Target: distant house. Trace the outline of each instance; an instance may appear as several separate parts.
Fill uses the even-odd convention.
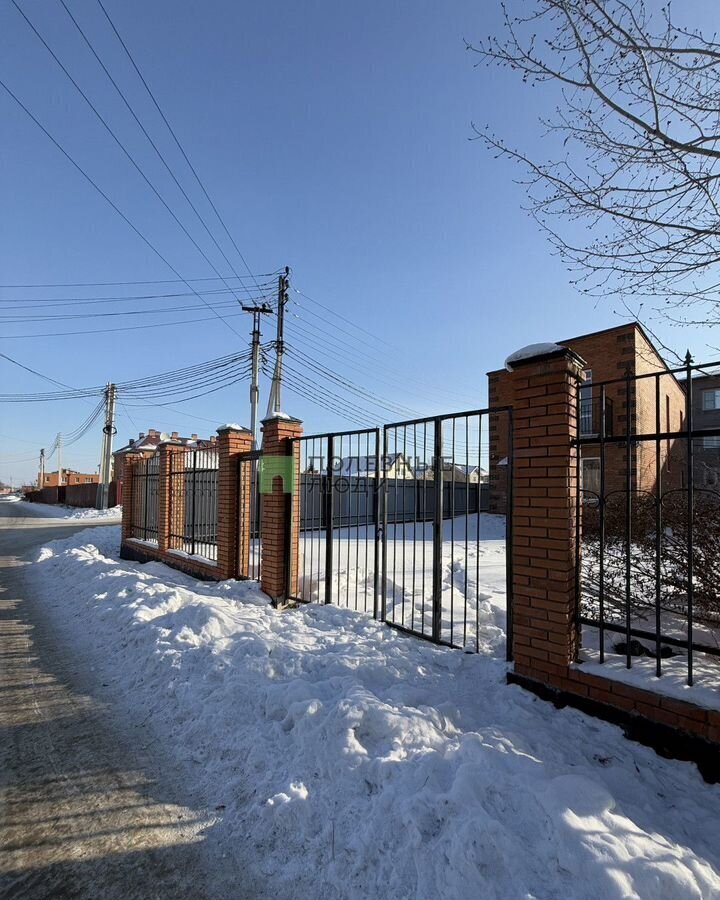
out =
[[[457,483],[486,483],[488,480],[488,474],[486,470],[479,466],[468,465],[446,462],[443,465],[443,481],[454,481]]]
[[[151,428],[146,432],[140,432],[137,439],[130,438],[127,444],[117,450],[113,453],[114,475],[115,480],[123,481],[123,461],[126,454],[131,453],[140,453],[147,457],[152,456],[157,450],[160,444],[168,441],[188,447],[207,448],[213,446],[216,440],[215,435],[208,439],[199,438],[197,434],[193,434],[189,437],[181,437],[178,432],[166,433]]]
[[[636,323],[628,323],[608,329],[558,342],[572,350],[585,361],[579,400],[579,436],[585,440],[580,458],[580,479],[585,498],[591,498],[600,492],[601,444],[591,442],[603,432],[606,437],[625,434],[627,427],[627,389],[630,395],[630,433],[646,434],[655,433],[659,413],[659,431],[665,433],[680,431],[684,428],[685,392],[641,326]],[[661,441],[658,460],[655,440],[633,441],[630,450],[630,482],[634,491],[653,492],[656,484],[656,465],[659,461],[663,488],[683,488],[685,447],[675,439]],[[506,415],[497,412],[490,417],[490,511],[503,513],[506,509],[509,448],[509,434]],[[627,474],[627,447],[621,442],[605,445],[605,493],[616,495],[625,489]],[[488,373],[490,407],[501,408],[512,402],[513,391],[510,373],[504,369]]]
[[[41,488],[86,484],[97,484],[100,476],[96,473],[83,473],[70,469],[62,469],[62,480],[60,480],[58,471],[50,472],[45,472],[42,481]]]
[[[720,374],[705,374],[692,377],[693,430],[718,430],[716,435],[711,434],[695,439],[693,448],[694,460],[694,472],[696,484],[701,487],[715,489],[720,488]],[[686,388],[684,379],[681,384]]]
[[[349,477],[364,477],[375,478],[377,474],[376,464],[377,460],[375,455],[369,456],[351,456],[342,458],[334,468],[334,474]],[[381,471],[389,479],[411,479],[415,477],[413,469],[406,457],[401,453],[394,453],[380,459]]]

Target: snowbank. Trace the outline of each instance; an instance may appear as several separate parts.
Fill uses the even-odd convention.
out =
[[[101,519],[120,520],[122,516],[122,505],[103,510],[91,508],[80,508],[24,501],[20,501],[21,508],[39,517],[49,518],[78,519]]]
[[[716,839],[720,787],[704,785],[694,765],[661,759],[648,749],[624,740],[617,728],[570,709],[559,711],[518,688],[506,686],[502,649],[478,655],[443,649],[402,635],[362,614],[313,604],[285,614],[272,610],[254,583],[201,584],[156,562],[142,566],[117,559],[118,527],[83,532],[44,548],[29,571],[58,629],[64,629],[115,696],[139,721],[146,720],[211,808],[225,807],[216,834],[241,868],[263,878],[276,897],[472,900],[656,898],[660,900],[720,898],[720,842]]]

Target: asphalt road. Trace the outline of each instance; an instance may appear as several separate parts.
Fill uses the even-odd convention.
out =
[[[0,898],[18,900],[170,900],[259,897],[261,892],[248,889],[213,845],[213,814],[188,793],[181,774],[173,771],[159,744],[105,696],[99,675],[53,630],[43,613],[43,597],[33,595],[24,576],[39,546],[89,527],[108,527],[100,522],[39,518],[14,503],[0,502]]]

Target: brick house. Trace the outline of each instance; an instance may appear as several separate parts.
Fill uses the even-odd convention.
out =
[[[628,386],[632,421],[632,433],[638,435],[680,430],[685,424],[685,392],[681,383],[668,371],[668,367],[641,326],[635,322],[556,342],[578,354],[585,362],[580,399],[580,435],[586,439],[601,433],[602,399],[601,383],[611,381],[604,389],[605,437],[626,434]],[[493,416],[490,425],[490,511],[503,513],[506,509],[508,449],[508,430],[500,425],[498,416]],[[656,440],[633,440],[631,448],[631,483],[634,491],[652,491],[656,485]],[[684,441],[663,440],[660,444],[660,466],[664,488],[684,485]],[[606,495],[625,489],[627,446],[623,443],[605,444]],[[586,443],[582,448],[581,481],[586,500],[600,489],[600,444]],[[508,370],[489,371],[489,406],[494,407],[509,405],[511,394]],[[625,382],[627,374],[631,376],[654,374],[657,376]]]
[[[53,487],[74,485],[89,484],[97,484],[100,476],[96,473],[83,473],[70,469],[64,468],[62,482],[60,482],[58,471],[50,472],[45,472],[40,488]]]
[[[160,444],[166,441],[170,441],[183,446],[194,446],[200,449],[215,446],[216,436],[206,439],[199,438],[197,434],[193,434],[189,437],[181,437],[178,432],[166,433],[151,428],[147,432],[140,432],[137,439],[130,438],[127,444],[113,452],[113,465],[114,479],[123,482],[123,461],[126,453],[140,453],[147,457],[154,455]]]
[[[693,376],[692,388],[693,429],[720,429],[720,373]],[[720,488],[720,435],[707,435],[694,441],[694,477],[697,486],[716,490]]]

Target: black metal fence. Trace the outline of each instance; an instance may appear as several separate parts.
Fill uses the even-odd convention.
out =
[[[689,356],[684,367],[593,384],[594,399],[604,411],[612,394],[619,412],[612,431],[601,414],[599,434],[578,439],[578,520],[578,620],[582,627],[582,642],[587,653],[603,664],[612,654],[629,669],[642,657],[650,657],[654,676],[680,672],[692,686],[699,664],[703,674],[717,673],[720,650],[720,492],[707,472],[720,473],[720,412],[720,364],[693,365]]]
[[[158,537],[158,501],[160,462],[160,457],[156,454],[151,457],[136,461],[133,470],[133,483],[131,523],[131,537],[140,540],[157,543]]]
[[[487,504],[490,428],[506,429],[510,461],[512,457],[512,420],[509,408],[466,412],[385,425],[381,445],[379,428],[296,438],[300,454],[300,533],[298,599],[336,604],[375,615],[398,629],[450,646],[479,650],[482,619],[493,614],[487,602],[493,594],[506,594],[510,619],[510,563],[506,553],[511,527],[511,487],[508,483],[506,516],[480,516]]]
[[[383,430],[383,458],[412,460],[414,468],[426,474],[418,485],[419,502],[393,522],[389,512],[402,509],[403,483],[401,466],[386,467],[383,481],[381,615],[387,623],[402,630],[447,645],[479,650],[482,619],[489,611],[483,604],[493,593],[505,593],[509,628],[511,611],[511,559],[505,552],[511,533],[512,414],[508,408],[469,411],[390,424]],[[470,479],[483,477],[488,468],[490,427],[506,429],[509,463],[506,517],[480,517],[479,512],[479,487]],[[488,541],[497,542],[498,554],[490,559],[485,553]]]
[[[254,580],[259,580],[262,572],[261,522],[262,496],[259,491],[259,466],[262,455],[261,450],[242,454],[238,458],[238,508],[239,520],[237,533],[238,539],[236,562],[236,572],[239,577],[247,577]],[[249,518],[245,517],[244,510],[249,507]]]
[[[397,479],[393,492],[385,497],[388,523],[433,521],[436,485],[431,472],[422,478],[406,477]],[[377,477],[373,475],[345,475],[339,470],[334,473],[333,524],[335,528],[349,526],[358,520],[365,520],[371,513],[377,489]],[[489,507],[489,484],[472,481],[451,483],[447,471],[443,485],[444,497],[442,506],[445,518],[450,518],[452,510],[457,515],[464,514],[466,503],[469,514],[487,511]],[[314,473],[300,473],[300,490],[305,502],[301,505],[300,528],[311,530],[325,527],[327,505],[323,499],[326,474]]]
[[[214,449],[189,449],[173,452],[170,457],[169,482],[170,486],[169,535],[169,550],[217,561],[218,492],[218,452]]]
[[[298,566],[298,599],[339,605],[377,615],[378,608],[379,548],[378,510],[381,463],[379,456],[379,428],[301,437],[295,441],[299,446],[301,476],[299,494],[301,527]]]

